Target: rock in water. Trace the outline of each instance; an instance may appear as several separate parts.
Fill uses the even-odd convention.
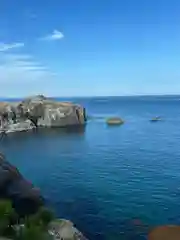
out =
[[[0,103],[0,123],[1,129],[6,131],[7,133],[10,132],[25,131],[30,130],[36,127],[63,127],[77,125],[83,125],[86,121],[85,110],[82,106],[68,102],[59,102],[49,98],[40,95],[32,97],[28,98],[19,103]]]
[[[6,133],[17,132],[27,131],[31,130],[35,128],[35,126],[32,122],[31,120],[27,119],[26,120],[17,122],[18,123],[11,124],[9,125],[6,131]]]
[[[40,193],[40,190],[36,188],[29,182],[25,180],[16,167],[15,167],[8,162],[3,155],[4,154],[0,154],[0,197],[3,198],[7,198],[11,199],[15,208],[18,213],[24,215],[24,214],[28,214],[36,212],[39,207],[43,204],[43,199]]]
[[[124,120],[120,119],[122,118],[116,117],[111,117],[113,118],[108,118],[106,121],[107,124],[112,126],[115,125],[120,125],[124,124]]]

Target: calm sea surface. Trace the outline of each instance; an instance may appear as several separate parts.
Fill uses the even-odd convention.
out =
[[[0,150],[5,153],[9,161],[17,166],[26,178],[30,180],[40,188],[47,201],[47,204],[56,210],[58,216],[72,220],[77,226],[90,240],[113,239],[145,239],[143,235],[147,228],[160,224],[175,223],[180,223],[180,97],[120,97],[98,98],[79,98],[72,100],[85,106],[89,115],[95,117],[87,123],[86,128],[70,131],[55,130],[32,133],[23,133],[16,135],[10,135],[0,143]],[[123,126],[111,127],[106,126],[104,118],[113,115],[122,117],[126,122]],[[148,121],[153,117],[159,115],[164,120],[154,123]]]

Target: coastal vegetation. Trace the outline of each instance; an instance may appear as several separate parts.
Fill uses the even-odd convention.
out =
[[[13,207],[12,203],[10,200],[4,199],[0,201],[0,236],[16,240],[32,240],[50,239],[51,236],[48,233],[48,225],[54,218],[54,214],[48,209],[44,207],[40,207],[38,211],[34,214],[21,217],[18,214]]]
[[[7,161],[4,155],[0,152],[0,221],[0,240],[45,240],[54,239],[52,240],[62,239],[77,240],[86,239],[80,231],[76,228],[72,222],[65,219],[59,219],[55,218],[54,214],[49,209],[45,207],[45,200],[41,194],[40,189],[36,187],[30,182],[25,179],[21,174],[18,169]]]

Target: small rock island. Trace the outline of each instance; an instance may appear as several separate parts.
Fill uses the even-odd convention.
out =
[[[25,99],[20,102],[0,102],[0,131],[8,133],[12,132],[27,131],[37,128],[50,127],[48,128],[57,127],[63,127],[80,125],[84,125],[86,121],[86,117],[85,108],[77,104],[69,102],[63,102],[55,101],[54,99],[48,98],[42,95],[39,95],[31,97]]]

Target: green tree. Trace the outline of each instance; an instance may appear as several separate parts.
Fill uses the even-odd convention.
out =
[[[44,240],[44,236],[45,234],[41,226],[29,225],[30,226],[25,225],[25,226],[21,228],[17,235],[16,239],[19,240]]]
[[[47,227],[50,222],[54,219],[54,216],[53,212],[48,209],[44,207],[41,207],[37,213],[37,216],[41,222],[44,227]]]
[[[46,229],[49,223],[54,219],[54,215],[53,212],[52,212],[46,208],[45,207],[41,207],[36,214],[29,216],[26,220],[26,225],[31,226],[29,225],[33,225],[37,226],[36,225],[40,226],[45,229]]]
[[[12,205],[11,201],[7,200],[0,200],[0,235],[4,235],[9,236],[9,235],[11,236],[14,232],[13,228],[12,226],[17,223],[18,219],[18,217]]]
[[[39,208],[38,212],[35,214],[20,219],[18,215],[12,205],[11,201],[7,200],[0,200],[0,236],[4,236],[12,238],[16,240],[41,240],[50,239],[50,235],[48,233],[48,223],[54,219],[54,214],[46,208],[44,207]]]
[[[41,240],[50,239],[50,235],[48,233],[48,225],[50,221],[54,219],[54,217],[53,213],[46,208],[45,207],[41,207],[36,214],[30,215],[32,216],[27,216],[24,220],[24,225],[17,234],[17,240]]]

